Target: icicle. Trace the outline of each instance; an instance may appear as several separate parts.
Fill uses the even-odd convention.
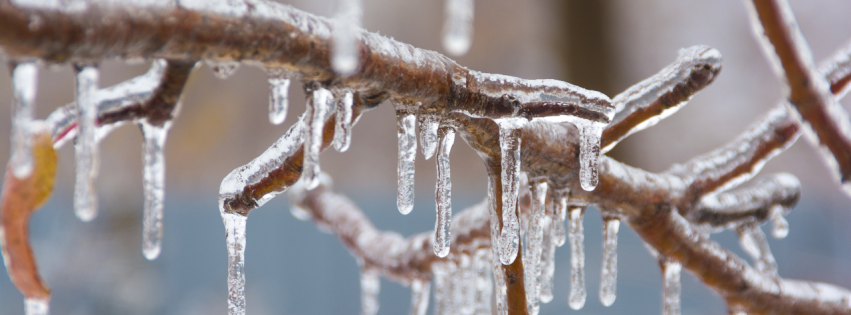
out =
[[[600,154],[600,148],[602,132],[606,125],[593,122],[587,122],[576,125],[580,132],[580,182],[583,189],[587,191],[593,191],[598,182],[598,166]]]
[[[660,257],[660,265],[662,269],[663,279],[663,315],[679,315],[681,312],[681,264],[673,259],[662,257]]]
[[[556,198],[556,204],[554,208],[553,214],[552,225],[552,231],[553,243],[559,247],[563,246],[566,242],[567,236],[566,238],[565,224],[567,213],[567,198],[566,193],[562,193],[561,195]]]
[[[335,72],[343,76],[347,76],[352,74],[357,70],[359,57],[358,37],[358,30],[360,29],[363,12],[361,0],[340,0],[338,3],[338,9],[334,21],[332,58],[331,62]]]
[[[440,124],[440,117],[433,115],[421,115],[418,122],[420,126],[420,143],[422,147],[422,152],[426,160],[430,159],[434,154],[437,148],[438,129]]]
[[[99,154],[95,135],[98,112],[95,96],[98,88],[99,70],[95,67],[85,65],[77,74],[77,102],[78,134],[75,148],[76,164],[76,180],[74,197],[75,213],[80,220],[87,222],[95,218],[97,214],[97,203],[96,182],[99,166]]]
[[[502,199],[502,218],[503,226],[500,236],[498,245],[499,253],[499,259],[505,266],[513,263],[517,256],[519,247],[519,221],[517,217],[516,206],[518,198],[519,188],[519,183],[518,178],[520,170],[520,161],[521,129],[517,128],[512,128],[500,125],[500,138],[499,138],[502,157],[501,163]]]
[[[336,150],[343,152],[347,151],[350,145],[351,139],[353,96],[353,92],[346,90],[340,99],[335,100],[336,106],[336,118],[337,118],[333,143]]]
[[[570,307],[575,310],[579,310],[584,306],[586,298],[585,277],[584,266],[585,262],[583,220],[584,209],[577,207],[571,209],[569,213],[569,235],[571,251],[571,285],[568,302]],[[606,251],[604,251],[604,263],[606,258]],[[616,238],[617,230],[617,225],[614,232]],[[604,244],[604,249],[608,249]],[[612,244],[616,245],[615,240]],[[602,298],[602,289],[601,291],[601,300]],[[609,227],[607,222],[606,227]]]
[[[417,146],[415,133],[416,125],[416,115],[397,110],[398,159],[397,174],[398,174],[397,207],[402,214],[406,214],[410,213],[413,207],[414,193],[414,166]]]
[[[454,300],[453,303],[457,313],[464,315],[471,315],[476,314],[476,296],[477,288],[476,277],[472,258],[465,253],[461,253],[459,259],[459,264],[454,276],[452,277],[454,282],[453,287],[454,291],[452,295]]]
[[[543,224],[545,228],[542,248],[543,248],[542,258],[541,279],[540,301],[547,304],[553,300],[553,283],[555,267],[555,253],[557,246],[554,241],[552,231],[554,221],[545,215]]]
[[[270,75],[268,81],[271,91],[269,101],[269,119],[272,124],[279,125],[285,121],[288,108],[288,92],[290,84],[290,79],[284,76],[282,70],[280,75]]]
[[[470,47],[473,30],[474,4],[473,0],[446,0],[445,5],[445,9],[446,19],[443,26],[442,43],[445,50],[451,55],[460,56],[466,54]]]
[[[231,76],[239,69],[240,63],[237,61],[223,61],[205,60],[205,62],[209,67],[213,73],[218,79],[225,80]]]
[[[500,249],[492,244],[498,244],[500,237],[499,220],[499,216],[497,212],[497,188],[501,181],[501,177],[494,173],[488,172],[487,203],[490,227],[491,244],[490,248],[489,267],[492,268],[493,280],[493,292],[497,315],[507,315],[507,290],[503,266],[499,259],[498,260]]]
[[[789,230],[789,226],[787,221],[782,214],[786,211],[782,206],[778,205],[774,205],[770,210],[771,212],[770,216],[773,223],[772,236],[777,239],[782,239],[788,236]]]
[[[451,273],[449,265],[452,262],[438,263],[432,265],[432,269],[434,288],[434,315],[445,314],[450,314],[454,311],[451,308],[451,302],[452,286],[453,279],[451,279]]]
[[[765,235],[757,225],[753,224],[745,224],[737,228],[736,231],[739,235],[740,239],[740,245],[744,251],[752,257],[754,263],[754,267],[759,271],[776,274],[777,270],[776,260],[771,252]]]
[[[25,315],[49,315],[49,298],[25,298],[24,305],[25,303]]]
[[[366,315],[378,314],[379,306],[378,297],[380,289],[380,272],[376,269],[370,268],[366,268],[361,271],[360,281],[361,289],[361,314]]]
[[[531,183],[531,191],[532,199],[531,212],[526,237],[526,246],[524,261],[525,287],[528,312],[533,315],[539,313],[540,301],[540,285],[542,270],[541,258],[543,249],[543,218],[545,214],[545,207],[548,183],[544,180]]]
[[[617,238],[620,222],[618,219],[606,219],[604,223],[603,263],[601,271],[601,276],[600,297],[601,303],[605,306],[609,306],[613,304],[616,298],[617,257]]]
[[[143,175],[144,197],[143,242],[143,254],[149,260],[155,260],[160,253],[163,230],[163,212],[165,193],[164,189],[165,181],[165,161],[163,152],[170,123],[167,123],[163,126],[153,126],[144,121],[140,123],[145,141],[143,148]]]
[[[435,227],[434,252],[438,257],[446,257],[450,249],[450,231],[452,210],[451,207],[451,189],[450,166],[450,152],[455,140],[455,130],[449,127],[440,130],[438,155],[436,160],[437,168],[436,195],[437,215]]]
[[[429,302],[430,288],[430,282],[426,281],[418,280],[414,280],[411,285],[412,294],[412,298],[410,314],[413,315],[425,315],[427,312]]]
[[[35,98],[38,80],[38,67],[36,62],[25,62],[17,65],[13,71],[13,83],[14,95],[11,140],[11,152],[10,165],[14,176],[18,178],[24,178],[29,177],[33,169],[30,134],[29,129],[34,116]]]
[[[321,87],[316,87],[312,92],[312,96],[308,98],[307,107],[308,116],[307,125],[308,126],[304,144],[304,151],[302,180],[304,180],[306,188],[310,190],[318,186],[320,182],[319,177],[321,172],[319,161],[319,156],[322,147],[325,118],[328,113],[332,96],[330,91]]]
[[[491,314],[491,300],[493,285],[491,275],[489,270],[492,264],[490,249],[481,249],[476,251],[473,262],[473,268],[475,268],[475,281],[476,285],[475,302],[475,314]]]
[[[226,230],[227,245],[228,253],[228,315],[245,315],[245,290],[244,257],[246,242],[246,225],[247,217],[239,214],[231,213],[226,213],[224,209],[223,200],[220,200],[220,209]]]

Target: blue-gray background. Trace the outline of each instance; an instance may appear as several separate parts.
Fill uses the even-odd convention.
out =
[[[68,145],[61,150],[56,192],[47,205],[32,217],[31,235],[42,275],[53,289],[52,314],[225,314],[226,262],[224,231],[215,203],[220,180],[233,169],[251,160],[282,134],[304,107],[298,84],[292,84],[290,118],[281,126],[268,125],[266,113],[268,90],[262,70],[245,66],[226,82],[214,78],[204,66],[191,75],[180,117],[176,120],[167,145],[167,190],[163,251],[158,261],[146,261],[141,254],[141,138],[135,126],[122,127],[102,143],[102,167],[99,181],[100,215],[94,222],[80,223],[73,215],[70,193],[73,187],[73,149]],[[614,153],[619,160],[652,171],[661,171],[727,142],[780,100],[784,93],[752,35],[742,1],[608,0],[602,9],[604,46],[575,40],[588,24],[565,24],[564,3],[553,0],[516,1],[496,0],[477,3],[474,39],[470,54],[455,59],[472,69],[529,78],[557,78],[599,90],[611,95],[651,75],[675,59],[677,49],[701,43],[717,48],[724,54],[724,68],[718,79],[685,108],[656,127],[630,137]],[[249,216],[246,261],[248,307],[250,314],[351,314],[359,312],[358,266],[333,235],[321,233],[311,223],[298,221],[289,215],[287,199],[283,194]],[[851,235],[846,227],[851,221],[850,200],[840,192],[819,156],[804,140],[767,164],[762,174],[788,172],[800,177],[804,188],[802,200],[788,217],[792,231],[786,240],[769,240],[784,277],[830,282],[851,288]],[[334,177],[337,190],[357,201],[378,228],[410,235],[434,228],[434,164],[418,156],[416,208],[405,217],[395,209],[395,118],[389,105],[366,114],[354,129],[353,146],[347,153],[328,152],[322,155],[322,168]],[[613,307],[602,307],[597,298],[601,245],[599,214],[588,210],[585,221],[588,300],[582,314],[661,313],[661,280],[658,267],[633,232],[624,226],[619,239],[618,297]],[[442,1],[365,0],[364,27],[423,48],[441,51],[439,37],[442,20]],[[818,61],[851,38],[850,2],[825,0],[795,1],[791,2]],[[478,157],[460,140],[452,151],[453,207],[457,212],[485,197],[484,169]],[[73,78],[68,66],[41,71],[37,115],[42,119],[57,106],[73,100]],[[720,298],[687,274],[683,276],[683,314],[716,314],[726,312]],[[541,314],[572,313],[565,302],[569,285],[569,253],[566,247],[557,251],[555,300],[541,308]],[[380,314],[407,314],[410,297],[408,288],[383,280]],[[147,66],[109,61],[102,63],[102,86],[111,85],[146,71]],[[0,314],[23,314],[22,297],[4,276],[0,276]],[[606,56],[604,80],[586,83],[582,67],[588,55]],[[292,1],[297,8],[327,16],[333,14],[333,1]],[[8,111],[0,111],[0,156],[8,156]],[[727,231],[712,237],[741,256],[736,237]],[[8,75],[0,76],[0,99],[12,99]]]

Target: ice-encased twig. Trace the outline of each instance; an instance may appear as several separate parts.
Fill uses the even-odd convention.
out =
[[[33,169],[30,132],[31,124],[34,118],[35,99],[38,82],[38,66],[36,62],[26,62],[16,65],[12,73],[13,79],[12,131],[11,132],[11,150],[10,165],[13,175],[18,178],[24,178],[29,176]]]
[[[546,180],[535,179],[530,181],[530,188],[532,199],[531,212],[529,216],[527,232],[526,233],[526,245],[524,259],[524,275],[527,305],[527,309],[530,314],[534,315],[538,313],[540,308],[540,300],[542,265],[542,255],[544,250],[543,245],[544,219],[548,186]]]
[[[340,152],[348,151],[351,141],[351,135],[353,108],[352,110],[354,93],[349,90],[344,90],[346,91],[334,92],[335,98],[334,102],[336,105],[336,122],[333,142],[334,148]]]
[[[739,236],[742,249],[753,259],[753,263],[756,270],[772,274],[777,274],[777,263],[770,249],[766,238],[760,227],[755,224],[752,223],[748,224],[743,224],[735,230]]]
[[[373,315],[378,313],[379,307],[378,297],[380,290],[380,271],[370,267],[366,267],[361,270],[360,278],[361,298],[361,315]]]
[[[414,166],[415,160],[417,143],[416,138],[416,116],[403,110],[397,110],[397,135],[398,141],[397,190],[397,208],[403,214],[409,214],[413,208],[414,194],[414,174],[415,170]]]
[[[162,126],[153,126],[144,121],[140,123],[145,141],[143,145],[143,175],[144,197],[143,234],[143,254],[149,260],[155,260],[160,253],[163,233],[163,213],[165,194],[165,166],[164,149],[168,131],[171,123],[167,123]]]
[[[363,14],[363,5],[361,0],[337,0],[337,10],[333,22],[333,42],[331,62],[335,72],[343,76],[347,76],[352,74],[358,69],[360,57],[359,45],[357,41],[357,34],[360,32],[361,22]]]
[[[679,315],[681,312],[681,264],[677,261],[660,255],[659,262],[661,268],[663,279],[663,315]]]
[[[808,139],[818,150],[845,192],[851,197],[851,124],[848,113],[833,95],[829,80],[817,71],[811,51],[800,29],[788,2],[784,0],[755,0],[746,2],[750,13],[753,30],[766,56],[770,61],[775,73],[787,87],[786,93],[793,115],[799,120]]]
[[[584,306],[586,298],[585,277],[584,265],[585,263],[584,240],[583,222],[584,208],[576,207],[570,209],[569,214],[569,235],[571,251],[571,285],[568,299],[568,303],[571,308],[575,310],[579,310]]]
[[[442,42],[443,47],[450,55],[459,56],[466,54],[470,47],[473,33],[474,0],[446,0],[444,13],[446,17],[443,27]]]
[[[76,167],[76,179],[74,197],[75,215],[84,222],[92,221],[97,215],[97,178],[99,167],[99,155],[96,134],[98,111],[95,95],[98,91],[99,71],[95,66],[84,66],[77,72],[77,99],[78,135],[75,147]]]
[[[656,74],[632,86],[612,99],[616,113],[611,123],[604,129],[601,149],[603,153],[610,151],[618,142],[634,133],[653,126],[676,112],[687,104],[691,97],[712,82],[720,71],[721,67],[721,54],[715,49],[705,46],[693,46],[680,50],[677,60]]]
[[[749,188],[710,194],[703,197],[693,211],[689,212],[686,216],[690,221],[696,224],[706,224],[715,229],[721,228],[734,229],[738,226],[745,223],[755,223],[760,224],[779,215],[780,220],[787,211],[796,205],[801,195],[801,183],[794,175],[783,173],[770,175],[761,180],[753,186]],[[778,207],[781,209],[778,213],[773,210]]]
[[[617,262],[617,238],[620,224],[620,220],[616,219],[608,219],[604,221],[603,232],[603,259],[601,271],[600,294],[599,294],[601,302],[604,306],[609,306],[613,304],[616,298]]]
[[[451,204],[451,191],[450,162],[449,158],[451,149],[455,140],[455,130],[449,127],[440,130],[439,137],[439,144],[436,161],[437,167],[436,194],[436,208],[437,216],[435,226],[434,253],[439,257],[444,257],[449,254],[450,244],[450,232],[452,211]]]

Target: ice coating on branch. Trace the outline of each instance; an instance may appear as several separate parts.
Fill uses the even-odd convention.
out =
[[[765,235],[757,224],[743,224],[736,229],[736,231],[739,235],[741,248],[752,258],[755,269],[759,271],[776,274],[777,272],[777,263],[770,249]]]
[[[519,187],[520,183],[518,179],[520,170],[520,161],[521,129],[507,124],[500,124],[499,138],[501,153],[502,210],[502,220],[503,224],[498,243],[499,259],[502,264],[507,265],[513,263],[517,256],[519,247],[519,221],[517,217],[516,207],[519,194]]]
[[[542,271],[542,262],[541,258],[543,251],[543,243],[544,221],[547,192],[548,188],[546,180],[532,180],[530,186],[532,198],[532,202],[526,237],[526,245],[524,259],[524,266],[526,299],[528,312],[533,315],[539,313],[540,303],[540,292],[541,288],[540,284]]]
[[[569,235],[571,251],[571,285],[568,299],[568,303],[571,308],[575,310],[579,310],[584,306],[586,299],[585,276],[584,266],[585,262],[583,217],[584,213],[584,208],[575,207],[569,210]],[[606,248],[604,242],[604,262],[606,262],[605,250]],[[602,298],[602,289],[601,291],[601,300]]]
[[[412,297],[411,304],[410,315],[424,315],[427,313],[429,301],[430,291],[431,286],[430,282],[419,280],[413,280],[411,284]]]
[[[398,210],[403,214],[409,214],[413,208],[414,194],[414,180],[416,148],[416,116],[413,114],[397,110],[397,127],[398,149],[397,182],[398,186],[397,195],[397,204]]]
[[[669,258],[661,258],[660,262],[663,278],[663,315],[677,315],[681,314],[681,273],[682,267],[679,262]]]
[[[370,268],[365,268],[361,270],[360,278],[361,294],[361,315],[373,315],[378,313],[379,305],[378,297],[380,290],[380,273],[378,269]]]
[[[75,147],[76,165],[76,180],[74,196],[75,214],[81,221],[88,222],[95,218],[97,214],[97,199],[96,184],[99,166],[99,156],[96,135],[96,122],[98,115],[96,96],[98,90],[99,70],[95,67],[85,65],[77,74],[77,99],[78,135]]]
[[[228,315],[245,315],[245,288],[244,257],[246,242],[246,227],[247,217],[239,214],[229,213],[225,212],[223,202],[220,198],[220,210],[226,230],[226,244],[228,252]]]
[[[601,271],[600,298],[601,302],[604,306],[609,306],[613,304],[616,298],[617,259],[617,238],[619,230],[620,221],[617,219],[609,219],[604,221],[603,260]]]
[[[442,34],[442,44],[444,48],[450,55],[459,56],[466,54],[470,47],[473,33],[474,0],[446,0],[445,5],[445,11],[446,19],[444,23]]]
[[[438,130],[440,123],[440,117],[436,115],[420,115],[418,121],[420,132],[420,144],[422,147],[423,154],[426,160],[430,159],[434,154],[437,149]]]
[[[25,308],[25,315],[49,315],[49,298],[25,298],[24,302]]]
[[[163,213],[165,193],[165,169],[164,148],[170,123],[159,126],[150,125],[147,121],[140,122],[145,141],[143,147],[143,177],[144,199],[143,226],[143,254],[149,260],[155,260],[160,253],[163,230]]]
[[[475,282],[475,310],[474,314],[491,314],[491,301],[493,286],[490,269],[492,265],[491,254],[491,249],[487,248],[477,250],[473,258],[473,263]]]
[[[269,101],[269,119],[272,124],[279,125],[285,121],[288,108],[288,92],[290,84],[290,79],[282,76],[273,76],[269,75],[268,81],[271,91]]]
[[[789,227],[788,223],[783,214],[785,211],[784,207],[779,205],[775,205],[770,208],[771,213],[770,215],[773,225],[772,232],[772,236],[777,239],[782,239],[788,236],[789,231]]]
[[[439,257],[446,257],[450,249],[450,232],[452,211],[451,204],[450,152],[455,140],[455,130],[451,128],[447,127],[440,130],[439,141],[439,145],[436,162],[437,166],[436,195],[436,208],[437,216],[435,226],[434,253]]]
[[[335,93],[336,115],[337,120],[336,122],[333,142],[334,148],[340,152],[348,151],[351,141],[351,134],[353,110],[352,109],[354,96],[352,91],[346,89],[341,96]]]
[[[550,303],[553,299],[553,286],[555,266],[555,253],[557,246],[553,241],[553,235],[551,231],[553,223],[552,219],[545,215],[542,220],[543,221],[544,231],[543,245],[542,246],[543,250],[541,260],[540,301],[543,303]]]
[[[333,41],[331,62],[332,66],[337,73],[343,76],[347,76],[352,74],[358,69],[359,51],[358,39],[357,35],[360,29],[363,13],[362,0],[337,0],[338,7],[333,22]]]
[[[306,111],[308,119],[307,124],[307,130],[304,145],[304,149],[303,170],[301,179],[305,181],[305,185],[308,190],[315,188],[319,185],[319,176],[321,172],[319,158],[322,147],[324,125],[331,108],[332,93],[328,90],[321,87],[316,87],[312,92],[311,97],[308,98]]]
[[[17,65],[13,71],[13,92],[14,98],[12,108],[13,114],[12,119],[10,167],[14,176],[20,179],[28,177],[32,173],[33,167],[30,134],[29,130],[34,116],[35,98],[38,81],[38,67],[36,62],[25,62]]]
[[[579,173],[581,187],[587,191],[593,191],[598,183],[598,178],[601,138],[603,130],[606,125],[592,122],[577,123],[576,125],[580,133],[580,175]]]
[[[236,61],[223,61],[205,60],[205,62],[209,67],[213,73],[218,79],[225,80],[232,76],[235,72],[239,69],[240,63]]]

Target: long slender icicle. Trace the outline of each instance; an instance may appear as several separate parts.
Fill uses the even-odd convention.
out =
[[[460,262],[453,278],[454,284],[453,283],[454,292],[452,295],[457,314],[470,315],[476,314],[476,291],[477,285],[473,258],[465,253],[461,253],[459,258]]]
[[[438,130],[440,123],[439,117],[434,115],[421,115],[418,122],[420,129],[420,144],[422,147],[422,151],[425,158],[427,160],[433,156],[437,149]]]
[[[620,221],[617,219],[609,219],[604,221],[603,259],[603,264],[601,270],[600,301],[605,306],[609,306],[613,304],[616,298],[617,259],[617,237],[619,230]]]
[[[584,209],[577,207],[571,209],[569,213],[569,235],[571,251],[571,286],[568,301],[569,306],[575,310],[579,310],[584,306],[586,299],[585,276],[584,266],[585,262],[583,220]]]
[[[225,212],[222,199],[220,202],[220,209],[226,230],[226,236],[227,240],[226,244],[228,251],[228,315],[245,315],[245,288],[244,257],[246,242],[246,229],[247,217],[239,214]]]
[[[352,117],[353,113],[352,109],[353,103],[353,92],[348,90],[335,100],[336,108],[336,123],[333,144],[336,150],[340,152],[344,152],[348,150],[351,140]]]
[[[397,195],[397,204],[398,210],[403,214],[409,214],[413,208],[414,194],[414,178],[416,150],[416,115],[397,109],[398,160],[397,171],[398,177],[397,182],[398,186]]]
[[[75,147],[76,165],[76,180],[74,197],[75,213],[80,220],[87,222],[95,218],[97,214],[97,203],[96,182],[99,166],[99,156],[96,135],[97,106],[95,96],[98,88],[99,71],[96,67],[84,66],[77,74],[77,114],[79,126],[77,140]]]
[[[305,182],[306,189],[312,189],[320,185],[319,176],[321,172],[319,161],[323,138],[323,131],[325,122],[324,118],[330,109],[330,103],[332,96],[330,91],[322,87],[318,87],[313,90],[307,102],[307,131],[304,146],[304,157],[302,178]]]
[[[451,268],[454,268],[450,261],[446,263],[437,263],[432,265],[433,282],[435,291],[434,294],[434,315],[447,314],[451,314],[453,311],[451,303],[452,297],[452,284],[454,279],[452,279],[452,272]]]
[[[553,291],[555,264],[555,254],[557,246],[554,242],[552,231],[553,221],[548,215],[543,217],[544,232],[543,245],[542,244],[543,252],[541,258],[542,263],[540,286],[540,301],[543,303],[549,303],[554,299]]]
[[[331,63],[336,73],[345,76],[351,75],[358,69],[359,51],[357,35],[360,28],[363,14],[362,0],[338,0],[338,9],[334,21],[332,58]]]
[[[770,249],[765,235],[762,231],[760,227],[754,224],[745,224],[736,229],[740,239],[740,244],[743,250],[752,257],[756,269],[760,271],[777,274],[777,263]]]
[[[25,315],[49,315],[49,298],[26,298],[24,303],[25,307]]]
[[[526,235],[526,244],[524,261],[524,280],[528,312],[533,315],[539,313],[540,303],[540,285],[542,270],[541,258],[543,250],[543,218],[545,214],[545,209],[547,190],[547,181],[532,182],[530,186],[532,198],[531,212]]]
[[[496,246],[490,245],[491,254],[490,265],[492,269],[493,279],[493,291],[496,308],[496,314],[501,315],[507,315],[507,288],[505,280],[505,275],[503,265],[499,259],[500,249]],[[499,216],[497,212],[497,189],[499,189],[501,182],[501,177],[497,177],[497,174],[488,172],[488,208],[490,228],[491,244],[497,244],[500,238],[499,221]]]
[[[437,216],[435,226],[434,253],[439,257],[446,257],[450,249],[450,231],[452,211],[451,206],[451,197],[450,158],[450,152],[455,140],[455,130],[449,127],[440,130],[437,160],[436,203],[436,208]]]
[[[415,280],[411,283],[412,297],[410,313],[412,315],[424,315],[427,313],[429,301],[430,290],[431,284],[427,281]]]
[[[567,199],[566,194],[560,194],[556,199],[556,203],[553,210],[552,227],[551,231],[552,231],[553,242],[559,247],[563,246],[566,242],[567,236],[566,237],[565,225],[567,214]]]
[[[501,231],[498,245],[499,253],[499,259],[503,265],[508,265],[513,263],[517,256],[519,247],[519,221],[517,217],[516,207],[519,191],[519,182],[518,178],[520,170],[520,141],[521,129],[517,128],[512,128],[500,125],[500,145],[502,157],[501,163],[502,199],[502,217],[503,227]]]
[[[25,62],[17,65],[13,71],[13,89],[14,97],[12,109],[13,110],[11,140],[11,151],[10,165],[13,175],[18,178],[26,178],[32,173],[33,167],[30,136],[29,131],[34,116],[35,98],[38,80],[38,67],[36,62]]]
[[[474,0],[446,0],[445,5],[445,11],[446,19],[443,27],[442,36],[442,44],[445,50],[451,55],[460,56],[466,54],[470,47],[473,33]]]
[[[594,122],[587,122],[577,125],[580,132],[580,174],[579,174],[581,186],[585,191],[593,191],[598,182],[598,165],[600,157],[600,150],[602,131],[606,125]]]
[[[377,269],[371,268],[366,268],[361,271],[360,281],[361,289],[361,314],[366,315],[373,315],[378,313],[379,307],[378,297],[380,290],[380,273]]]
[[[269,119],[272,124],[279,125],[285,121],[288,108],[288,92],[290,84],[290,79],[284,76],[283,71],[280,70],[281,74],[269,76],[268,81],[270,87],[269,110]]]
[[[165,193],[165,168],[164,149],[170,122],[162,126],[154,126],[142,121],[141,124],[143,136],[145,140],[143,147],[143,175],[144,197],[143,228],[143,254],[149,261],[157,258],[161,251],[161,243],[163,232],[163,213]]]
[[[663,280],[663,315],[679,315],[681,312],[681,271],[682,267],[680,263],[672,259],[664,257],[660,257],[660,265],[662,270]]]

